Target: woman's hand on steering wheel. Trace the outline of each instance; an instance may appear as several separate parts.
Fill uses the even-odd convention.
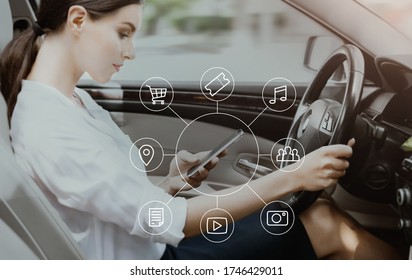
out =
[[[347,145],[339,144],[321,147],[307,155],[302,160],[304,161],[298,170],[295,164],[299,165],[299,162],[286,167],[285,170],[289,169],[291,170],[297,169],[295,179],[298,181],[302,191],[318,191],[335,185],[339,179],[341,177],[345,175],[345,171],[349,166],[347,159],[352,156],[352,148],[355,143],[354,139],[349,140]]]

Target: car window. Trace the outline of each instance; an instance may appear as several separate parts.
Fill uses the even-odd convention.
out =
[[[120,72],[114,76],[114,81],[144,81],[152,77],[161,77],[170,81],[198,82],[206,70],[215,67],[222,67],[228,70],[237,82],[253,82],[264,83],[275,77],[283,77],[293,81],[306,83],[311,81],[315,72],[303,66],[306,47],[309,38],[313,36],[334,36],[319,24],[281,1],[265,0],[254,1],[234,0],[153,0],[146,2],[144,24],[135,39],[136,59],[126,63]],[[334,50],[326,49],[316,52],[326,57]],[[86,75],[83,79],[91,79]]]

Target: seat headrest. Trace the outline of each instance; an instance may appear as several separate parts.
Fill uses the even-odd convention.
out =
[[[13,23],[10,6],[8,0],[2,0],[0,3],[0,54],[6,45],[12,40],[13,36]],[[4,101],[3,97],[0,92],[0,140],[3,141],[3,140],[10,146],[8,130],[7,107]]]
[[[7,44],[12,40],[13,36],[13,24],[10,6],[9,1],[5,0],[1,1],[0,2],[0,26],[1,30],[0,35],[0,53]]]

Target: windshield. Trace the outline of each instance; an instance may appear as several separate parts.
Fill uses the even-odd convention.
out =
[[[412,39],[412,0],[357,0],[357,2],[384,20],[405,35],[410,39]]]
[[[144,81],[152,77],[161,77],[170,81],[189,82],[197,85],[203,74],[209,69],[215,67],[222,67],[228,70],[233,76],[237,83],[244,83],[255,82],[264,84],[273,77],[280,76],[291,79],[296,83],[302,82],[306,83],[312,80],[315,72],[305,68],[304,60],[307,43],[310,37],[329,36],[334,37],[331,33],[319,24],[281,1],[265,0],[254,1],[222,0],[146,0],[142,29],[137,33],[135,42],[136,52],[136,59],[125,64],[120,73],[115,74],[112,81]],[[335,46],[323,49],[324,59],[342,43],[338,38]],[[90,79],[86,74],[85,79]]]

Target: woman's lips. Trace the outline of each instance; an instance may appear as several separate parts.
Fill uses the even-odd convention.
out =
[[[122,65],[118,65],[114,64],[113,65],[116,70],[116,72],[119,72],[121,67],[122,67]]]

